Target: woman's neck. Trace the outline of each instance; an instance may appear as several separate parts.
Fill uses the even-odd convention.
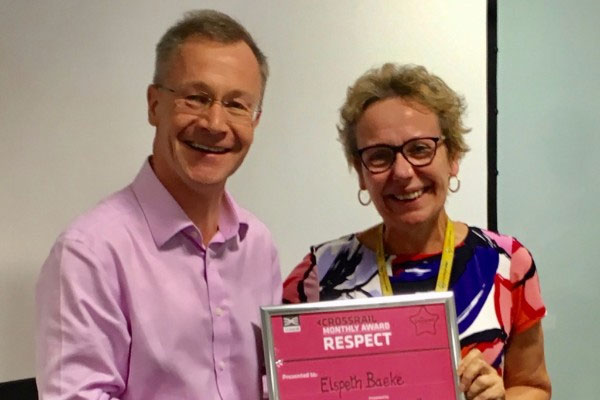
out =
[[[385,251],[389,254],[411,254],[424,253],[429,254],[441,251],[443,247],[446,226],[448,219],[447,214],[442,210],[437,218],[431,221],[427,221],[417,225],[397,226],[385,226],[383,237]]]

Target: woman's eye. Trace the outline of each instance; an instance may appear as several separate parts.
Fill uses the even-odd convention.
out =
[[[408,155],[415,156],[426,156],[430,155],[433,149],[432,147],[426,144],[422,144],[416,143],[418,144],[415,144],[409,148],[407,150]]]
[[[390,151],[382,149],[377,151],[376,151],[369,155],[369,162],[372,164],[384,164],[388,163],[391,158],[393,158],[393,154]]]

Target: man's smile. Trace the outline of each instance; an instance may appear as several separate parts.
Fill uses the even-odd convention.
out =
[[[225,147],[219,146],[210,146],[203,144],[198,143],[190,140],[183,140],[182,142],[188,147],[194,150],[199,151],[206,153],[217,154],[222,154],[226,153],[230,151],[230,149]]]

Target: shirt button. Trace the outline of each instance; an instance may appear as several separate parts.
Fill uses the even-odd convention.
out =
[[[223,371],[225,368],[225,363],[224,361],[220,361],[218,365],[220,370]]]
[[[224,311],[221,307],[217,307],[215,310],[215,315],[219,317],[223,315]]]

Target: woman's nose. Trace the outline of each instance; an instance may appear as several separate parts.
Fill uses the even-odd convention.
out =
[[[394,163],[392,166],[392,173],[397,177],[402,179],[411,178],[414,174],[414,168],[399,151],[395,158]]]

